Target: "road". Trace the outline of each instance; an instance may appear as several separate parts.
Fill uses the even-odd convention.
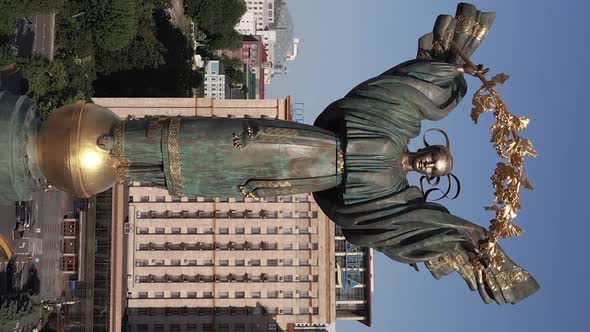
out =
[[[38,300],[45,299],[53,300],[60,297],[63,286],[62,273],[60,269],[61,246],[62,234],[61,234],[63,218],[67,211],[72,210],[72,204],[67,194],[55,190],[33,194],[33,213],[35,222],[30,230],[25,231],[22,238],[11,235],[15,224],[15,206],[0,206],[0,230],[11,243],[15,256],[15,270],[22,274],[21,286],[26,282],[29,270],[33,265],[39,271],[40,289]],[[7,264],[0,264],[0,286],[0,295],[7,286],[7,276],[4,272]]]
[[[55,14],[51,14],[49,15],[39,15],[33,16],[31,20],[32,24],[32,28],[34,33],[34,40],[32,52],[35,54],[43,55],[49,58],[50,60],[53,59],[54,53],[55,29]]]

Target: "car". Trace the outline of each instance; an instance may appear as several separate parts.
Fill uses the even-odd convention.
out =
[[[16,228],[18,228],[19,224],[24,228],[30,228],[34,223],[34,218],[32,208],[32,202],[26,201],[15,202],[15,220],[17,225]]]

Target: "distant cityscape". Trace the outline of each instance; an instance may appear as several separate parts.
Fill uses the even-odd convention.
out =
[[[265,99],[265,85],[271,84],[273,76],[288,74],[288,61],[293,61],[298,55],[300,39],[294,37],[292,20],[286,1],[276,0],[245,0],[247,10],[234,29],[242,35],[242,43],[241,48],[232,50],[218,50],[218,54],[232,59],[236,59],[242,62],[246,76],[245,84],[249,93],[244,99]],[[218,60],[212,60],[205,63],[204,96],[216,99],[241,99],[240,91],[244,84],[237,84],[231,87],[229,81],[225,77],[223,64]],[[200,59],[196,59],[197,63],[201,64]]]

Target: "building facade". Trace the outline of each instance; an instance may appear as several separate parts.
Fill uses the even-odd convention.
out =
[[[275,22],[276,10],[276,0],[245,0],[247,12],[252,14],[256,20],[256,28],[258,31],[266,29]]]
[[[204,94],[206,98],[221,99],[225,99],[226,93],[226,78],[223,72],[223,67],[220,61],[207,61],[206,68],[204,80]]]
[[[265,70],[268,66],[267,56],[267,52],[261,40],[262,36],[242,36],[242,47],[234,50],[224,50],[220,53],[232,59],[237,59],[243,62],[247,73],[252,82],[253,83],[247,82],[248,89],[251,94],[249,99],[265,99],[265,81],[264,83]]]
[[[252,11],[247,11],[241,18],[239,23],[235,26],[235,30],[242,35],[256,35],[257,27],[257,19],[255,13]]]

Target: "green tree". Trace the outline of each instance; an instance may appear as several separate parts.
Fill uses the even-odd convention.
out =
[[[121,49],[129,45],[136,35],[138,26],[138,15],[137,0],[106,0],[101,2],[100,6],[101,10],[95,10],[98,19],[96,20],[98,27],[95,34],[96,41],[98,46],[104,49],[113,51]]]
[[[192,18],[198,29],[206,34],[211,48],[216,49],[235,48],[239,47],[241,41],[240,36],[234,29],[235,26],[246,11],[246,6],[244,0],[185,0],[185,11],[186,15]]]
[[[155,35],[155,24],[150,12],[148,17],[144,17],[141,21],[137,35],[131,43],[126,47],[120,50],[114,51],[110,51],[99,49],[96,53],[97,70],[100,75],[107,75],[116,72],[134,70],[139,70],[153,68],[154,69],[165,63],[163,55],[166,51],[164,45],[159,41]]]
[[[0,327],[9,323],[13,323],[18,321],[22,318],[34,312],[38,307],[38,305],[31,301],[31,300],[28,296],[23,294],[18,296],[14,298],[4,298],[0,306]]]

